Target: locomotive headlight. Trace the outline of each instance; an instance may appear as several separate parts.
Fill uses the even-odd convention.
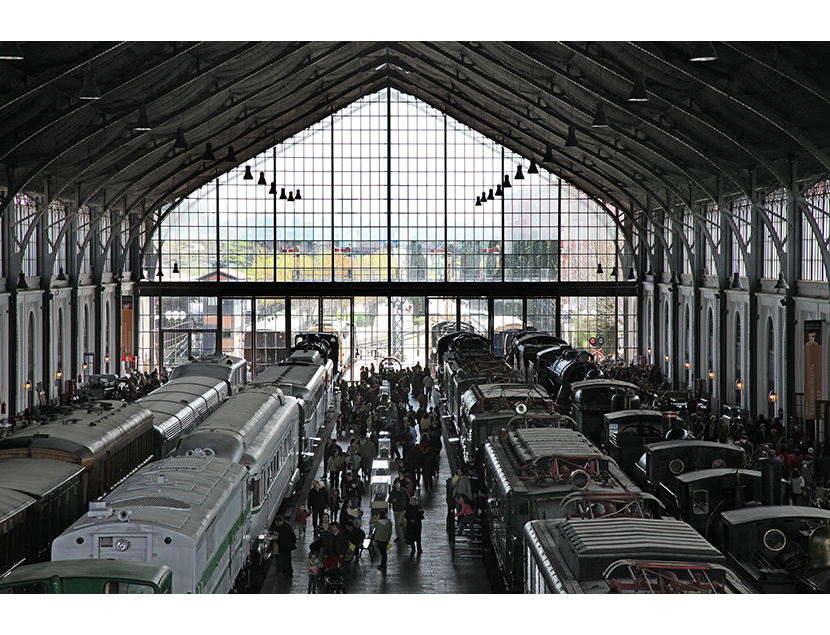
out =
[[[131,544],[129,540],[124,539],[120,539],[116,542],[115,547],[118,551],[122,552],[126,551],[130,548]]]

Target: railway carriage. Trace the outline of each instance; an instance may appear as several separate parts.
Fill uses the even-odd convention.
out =
[[[336,337],[331,334],[321,333],[306,334],[310,337],[293,350],[289,357],[259,373],[252,384],[256,386],[270,385],[278,387],[283,393],[300,399],[303,413],[303,451],[312,454],[317,434],[325,425],[325,418],[329,408],[335,402],[336,366],[331,356],[336,354],[337,346]],[[327,338],[335,338],[331,343]]]
[[[251,495],[248,472],[244,466],[213,456],[203,457],[171,457],[146,465],[100,502],[92,503],[88,512],[53,542],[52,560],[107,559],[140,561],[166,565],[172,569],[173,593],[227,593],[233,588],[235,580],[246,564],[250,533]]]
[[[582,593],[720,594],[753,593],[751,589],[726,566],[726,558],[687,524],[673,519],[619,518],[602,518],[594,520],[568,519],[534,520],[524,526],[524,593],[554,593],[559,594]]]
[[[669,427],[670,421],[663,413],[655,410],[639,409],[627,409],[604,413],[604,428],[601,437],[602,441],[600,447],[615,460],[622,470],[634,477],[634,466],[643,454],[647,444],[664,441]]]
[[[640,408],[640,389],[634,384],[623,381],[601,378],[595,378],[571,382],[570,386],[573,409],[573,417],[577,424],[577,428],[597,445],[602,445],[602,434],[604,427],[604,414],[618,410],[635,409]]]
[[[103,496],[138,467],[152,460],[153,448],[153,414],[139,404],[111,401],[99,401],[66,412],[45,423],[30,426],[0,439],[0,458],[34,458],[51,459],[80,465],[85,470],[82,476],[83,506]]]
[[[281,390],[272,386],[249,386],[231,398],[195,431],[182,439],[177,452],[180,456],[216,456],[244,466],[250,477],[252,527],[249,550],[257,559],[264,552],[267,542],[262,536],[270,527],[284,498],[292,492],[299,479],[299,449],[301,445],[301,421],[299,400],[283,394]]]
[[[568,429],[547,428],[543,429],[521,429],[491,438],[485,446],[484,471],[487,502],[486,516],[491,539],[499,565],[509,589],[520,589],[522,577],[523,527],[529,520],[561,518],[569,514],[578,516],[629,515],[642,517],[659,513],[654,497],[643,494],[628,476],[623,473],[609,457],[601,452],[581,433]]]
[[[192,431],[220,406],[229,397],[230,389],[228,381],[219,378],[194,375],[187,375],[170,381],[136,401],[154,414],[154,457],[158,459],[165,458],[174,452],[180,438]]]
[[[192,358],[187,362],[176,367],[171,371],[170,381],[187,377],[209,377],[225,381],[230,395],[236,394],[247,382],[247,362],[242,358],[219,353],[214,353]]]
[[[172,571],[165,565],[135,561],[93,560],[67,560],[34,564],[16,569],[7,576],[0,579],[0,595],[14,594],[172,594]]]
[[[4,520],[0,541],[0,576],[18,563],[35,563],[48,556],[51,541],[74,522],[82,514],[82,477],[84,469],[76,464],[37,458],[0,459],[0,488],[32,498],[33,503],[20,507],[16,496],[0,496],[2,501],[14,501],[13,506],[4,505],[0,510],[0,516],[5,516],[16,507],[20,516],[16,521]],[[17,538],[13,532],[7,533],[7,527],[20,533]]]
[[[720,548],[726,554],[730,566],[760,593],[830,593],[830,510],[792,505],[747,507],[723,512],[720,519]]]
[[[30,550],[28,544],[28,536],[30,529],[29,517],[34,515],[34,511],[37,501],[31,496],[12,489],[0,488],[0,575],[25,561]]]

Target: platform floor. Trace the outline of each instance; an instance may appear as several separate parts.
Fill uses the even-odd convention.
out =
[[[388,566],[385,574],[375,568],[378,562],[371,563],[368,552],[364,551],[361,557],[353,564],[351,572],[346,579],[345,594],[384,594],[395,593],[442,594],[484,594],[493,592],[485,568],[484,559],[476,556],[452,559],[449,538],[446,532],[446,515],[445,482],[451,473],[445,446],[439,459],[439,474],[432,491],[426,491],[422,483],[416,494],[425,512],[422,533],[424,554],[410,555],[410,546],[403,542],[394,543],[388,554]],[[310,542],[313,540],[311,522],[309,518],[307,534],[304,538],[298,534],[297,549],[292,552],[293,578],[288,580],[275,573],[276,567],[271,563],[259,593],[286,594],[306,594],[308,581],[306,565]],[[314,478],[307,477],[302,490],[284,511],[296,533],[293,515],[298,505],[305,502],[311,481],[315,478],[323,480],[321,461],[318,455],[314,461]],[[368,533],[369,496],[364,496],[361,507],[363,511],[362,529]],[[350,437],[341,436],[336,439],[343,450],[347,447]],[[328,424],[325,434],[334,436],[333,425]],[[318,582],[318,593],[324,593],[322,582]]]

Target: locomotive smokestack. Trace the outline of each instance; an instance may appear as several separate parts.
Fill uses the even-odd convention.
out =
[[[762,475],[761,484],[761,501],[763,505],[783,505],[783,495],[781,482],[783,467],[780,457],[772,457],[765,460],[761,461],[761,471]]]

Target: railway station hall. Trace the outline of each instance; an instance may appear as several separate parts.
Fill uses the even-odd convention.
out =
[[[830,593],[830,366],[830,44],[810,41],[79,41],[0,41],[0,593],[476,594],[569,593]]]

